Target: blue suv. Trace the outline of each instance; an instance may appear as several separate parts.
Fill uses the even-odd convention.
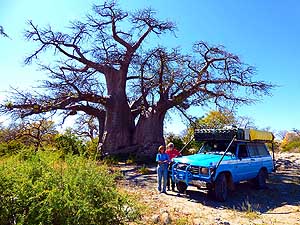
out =
[[[268,132],[249,129],[203,129],[195,131],[195,140],[203,143],[198,153],[193,155],[179,157],[173,159],[172,172],[172,178],[176,183],[177,188],[180,193],[184,193],[189,185],[200,187],[206,186],[210,192],[212,192],[218,201],[226,201],[229,190],[233,190],[236,183],[247,180],[253,181],[258,187],[263,188],[266,186],[266,181],[268,174],[274,171],[274,153],[272,158],[265,143],[269,142],[273,143],[274,137],[272,133]]]

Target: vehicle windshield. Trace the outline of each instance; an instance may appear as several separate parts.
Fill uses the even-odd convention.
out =
[[[202,146],[198,152],[199,153],[208,154],[206,153],[213,154],[221,154],[223,155],[227,148],[230,142],[228,141],[205,141]],[[227,153],[226,154],[230,155],[234,155],[235,153],[235,149],[234,144],[232,144],[229,149]]]

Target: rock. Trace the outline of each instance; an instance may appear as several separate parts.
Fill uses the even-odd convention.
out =
[[[253,219],[253,224],[264,224],[264,221],[261,219],[255,219],[254,221]]]
[[[223,222],[220,224],[226,225],[230,225],[230,223],[226,221],[224,222]]]
[[[169,213],[167,212],[163,212],[165,213],[161,214],[160,220],[162,224],[167,225],[165,224],[170,224],[171,223],[171,219]]]
[[[158,215],[153,215],[151,219],[154,224],[158,224],[160,220],[160,216]]]
[[[221,225],[230,225],[230,223],[226,221],[222,221],[221,218],[215,218],[215,220],[216,224]]]

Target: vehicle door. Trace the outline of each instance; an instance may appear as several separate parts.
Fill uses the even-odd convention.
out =
[[[247,144],[248,148],[248,150],[250,157],[251,161],[251,165],[250,172],[251,170],[250,178],[255,178],[257,175],[259,171],[262,167],[262,163],[263,159],[260,154],[259,151],[258,147],[258,143],[249,143]]]
[[[238,181],[247,180],[252,175],[250,174],[254,172],[252,171],[251,170],[251,162],[252,162],[248,152],[247,145],[246,143],[239,143],[237,147],[237,157],[236,166],[236,170],[235,170]]]

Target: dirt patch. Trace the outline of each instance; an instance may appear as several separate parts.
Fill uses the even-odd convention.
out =
[[[141,202],[147,206],[147,208],[140,223],[141,224],[233,224],[300,224],[300,153],[295,153],[291,154],[280,154],[276,155],[278,169],[277,172],[270,175],[267,189],[259,190],[249,183],[245,182],[238,184],[235,191],[230,193],[228,199],[225,203],[218,202],[208,195],[207,190],[200,190],[194,187],[189,187],[185,194],[170,191],[166,194],[161,194],[156,191],[156,170],[155,165],[148,167],[150,174],[144,175],[138,173],[140,166],[124,165],[120,168],[126,179],[122,182],[122,186],[128,191],[137,194]]]

